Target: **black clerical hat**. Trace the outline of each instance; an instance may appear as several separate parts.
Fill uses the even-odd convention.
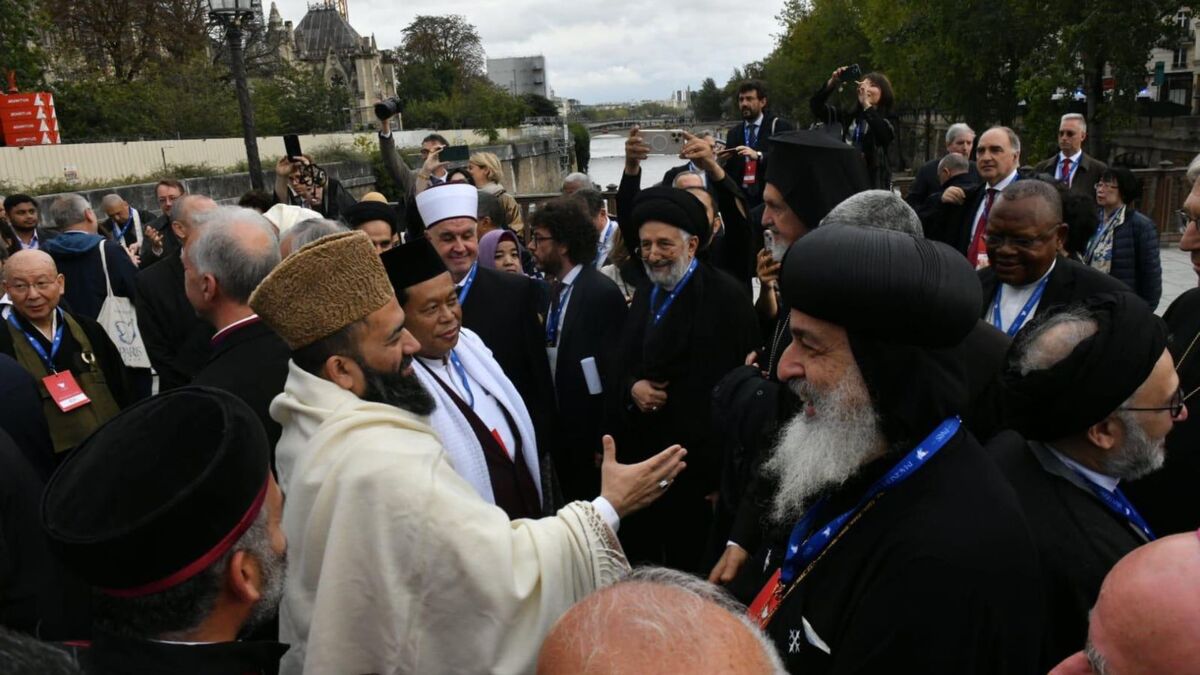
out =
[[[860,151],[826,132],[815,130],[798,130],[771,135],[765,178],[766,182],[774,185],[790,208],[798,215],[808,229],[815,229],[830,210],[850,196],[870,188],[865,162]]]
[[[977,275],[962,255],[946,245],[895,231],[863,227],[837,227],[812,231],[790,247],[782,262],[781,291],[788,306],[817,318],[835,323],[854,333],[892,343],[931,347],[949,347],[957,344],[975,327],[983,300]]]
[[[385,251],[380,257],[394,290],[399,298],[405,289],[447,272],[446,266],[434,247],[425,237],[418,237],[412,241]]]
[[[54,473],[44,492],[40,518],[54,550],[65,565],[101,592],[120,597],[137,597],[164,591],[188,580],[220,558],[253,523],[265,500],[269,477],[269,444],[261,423],[251,409],[233,394],[212,388],[184,387],[149,398],[119,413],[81,443]]]
[[[343,211],[341,216],[351,228],[356,228],[364,223],[376,220],[381,220],[388,223],[393,233],[398,231],[398,217],[394,208],[386,203],[371,201],[360,201]]]
[[[631,218],[636,228],[649,221],[658,221],[675,226],[700,239],[700,249],[705,246],[711,234],[711,227],[704,204],[694,195],[683,189],[665,186],[654,186],[639,192],[635,199]]]

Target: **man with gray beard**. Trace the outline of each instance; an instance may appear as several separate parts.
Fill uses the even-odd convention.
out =
[[[1083,644],[1087,634],[1088,612],[1095,603],[1105,574],[1122,556],[1156,536],[1117,483],[1139,478],[1161,467],[1165,458],[1164,441],[1174,424],[1187,418],[1172,357],[1167,350],[1167,327],[1139,297],[1123,292],[1095,296],[1080,306],[1051,315],[1024,329],[1010,351],[1005,378],[1005,396],[1012,429],[994,438],[987,446],[1019,495],[1041,556],[1046,622],[1039,673],[1048,670]]]
[[[619,458],[625,463],[654,455],[658,443],[681,444],[689,450],[689,469],[663,499],[623,524],[620,535],[630,560],[694,571],[702,566],[720,475],[720,446],[713,432],[711,391],[720,378],[739,365],[759,341],[749,291],[729,274],[696,257],[711,234],[710,220],[700,199],[685,190],[659,186],[639,192],[629,218],[638,233],[642,261],[649,280],[637,288],[622,332],[615,361],[616,391],[611,398]]]
[[[780,361],[779,376],[805,403],[785,426],[767,468],[780,482],[771,510],[780,530],[747,566],[731,588],[772,638],[792,673],[1032,673],[1037,654],[1041,600],[1035,551],[1013,490],[958,416],[969,405],[963,360],[954,348],[975,328],[980,289],[963,257],[945,245],[900,232],[854,227],[819,228],[792,246],[784,260],[781,278],[792,338]]]

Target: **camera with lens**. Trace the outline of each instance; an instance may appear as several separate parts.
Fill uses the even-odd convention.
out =
[[[401,99],[397,95],[378,102],[374,106],[374,111],[377,118],[382,121],[394,116],[401,111],[402,103]]]

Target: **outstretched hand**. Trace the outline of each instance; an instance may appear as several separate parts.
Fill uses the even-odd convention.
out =
[[[603,460],[601,466],[601,494],[612,506],[621,519],[644,508],[663,495],[686,465],[683,460],[688,451],[679,445],[673,445],[643,462],[627,465],[618,463],[616,459],[616,445],[612,436],[606,434],[603,438]]]

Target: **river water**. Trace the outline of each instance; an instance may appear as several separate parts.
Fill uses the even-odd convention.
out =
[[[627,135],[605,134],[590,137],[590,159],[588,172],[593,181],[603,188],[619,183],[624,166],[624,145]],[[643,176],[642,187],[647,187],[660,181],[667,170],[685,162],[674,155],[651,155],[642,162]]]

